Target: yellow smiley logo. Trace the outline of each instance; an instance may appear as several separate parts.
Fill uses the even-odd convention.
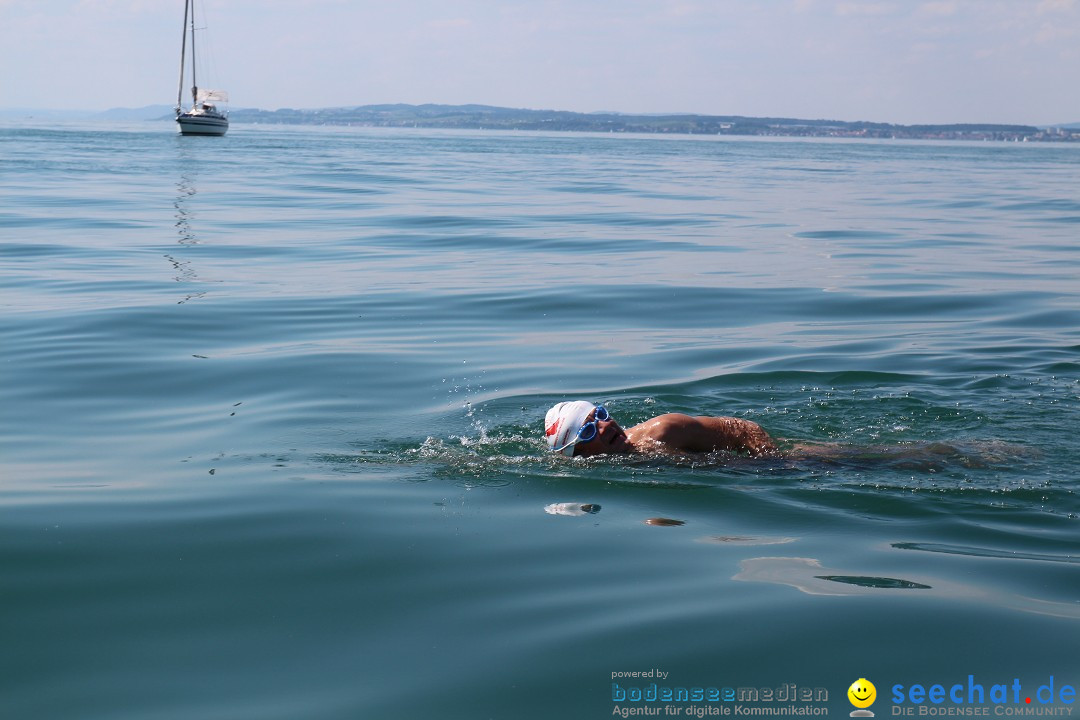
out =
[[[876,698],[876,688],[872,683],[864,678],[860,678],[851,685],[848,690],[848,697],[853,706],[857,708],[864,709],[873,704]]]

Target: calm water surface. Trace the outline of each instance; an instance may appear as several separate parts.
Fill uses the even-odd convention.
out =
[[[877,716],[890,714],[892,685],[966,682],[1080,685],[1080,442],[1080,147],[1037,145],[798,141],[235,126],[226,138],[179,138],[165,125],[0,127],[1,482],[0,696],[5,718],[611,718],[612,673],[662,669],[670,686],[826,687],[830,716],[847,716],[847,685],[863,676],[878,685]],[[545,409],[566,397],[602,401],[626,426],[662,412],[733,415],[754,420],[786,442],[836,443],[835,459],[727,457],[566,460],[546,455],[540,437]],[[593,505],[591,513],[567,514],[565,503]]]

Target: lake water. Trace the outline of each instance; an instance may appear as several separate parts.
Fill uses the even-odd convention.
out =
[[[930,705],[894,699],[894,686],[971,684],[1021,686],[1020,699],[987,710],[1075,709],[1060,692],[1080,682],[1080,146],[875,142],[234,126],[225,138],[180,138],[167,123],[0,128],[0,329],[0,560],[0,706],[9,718],[606,718],[628,707],[682,717],[733,709],[737,703],[619,701],[619,691],[665,687],[826,689],[809,707],[846,718],[848,685],[862,677],[877,685],[877,717]],[[541,440],[544,411],[557,400],[579,398],[605,403],[624,427],[666,411],[751,418],[784,442],[836,443],[835,459],[710,457],[569,459],[548,455]],[[761,698],[740,708],[785,705]]]

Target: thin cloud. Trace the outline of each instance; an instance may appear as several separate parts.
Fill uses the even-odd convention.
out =
[[[939,2],[927,2],[920,5],[918,11],[920,15],[935,17],[950,17],[956,15],[959,9],[956,1],[941,1]]]
[[[873,2],[839,2],[834,7],[834,13],[839,16],[881,16],[893,14],[897,10],[896,6],[891,3]]]
[[[1036,9],[1036,13],[1040,15],[1063,12],[1072,12],[1076,6],[1076,0],[1041,0]]]

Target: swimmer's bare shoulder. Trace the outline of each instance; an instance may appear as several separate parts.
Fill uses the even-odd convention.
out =
[[[658,416],[626,430],[628,441],[639,451],[657,451],[710,452],[720,450],[749,453],[755,456],[776,450],[776,445],[765,430],[752,421],[729,417],[692,416],[676,413],[671,413]]]

